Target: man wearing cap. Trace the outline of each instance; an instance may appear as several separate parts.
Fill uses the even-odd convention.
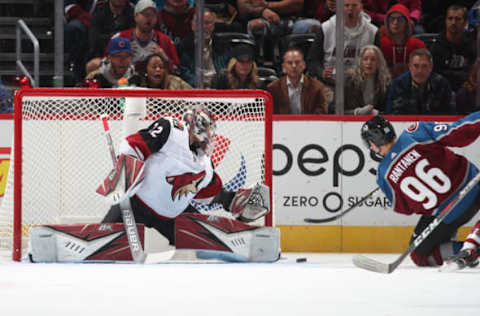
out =
[[[254,59],[255,55],[253,46],[248,44],[239,44],[234,47],[232,54],[232,57],[229,62],[227,68],[218,75],[213,86],[214,89],[263,89],[264,87],[258,76],[257,66]]]
[[[121,37],[114,37],[109,43],[107,49],[107,54],[106,58],[99,69],[93,71],[86,76],[86,80],[96,80],[99,88],[113,88],[118,87],[118,80],[125,77],[129,82],[129,86],[136,86],[140,84],[140,78],[136,73],[134,67],[131,63],[132,59],[132,51],[130,42],[127,38]]]
[[[155,3],[151,0],[140,0],[136,5],[134,11],[134,16],[136,27],[122,31],[113,36],[112,38],[119,36],[124,37],[130,40],[132,48],[133,56],[132,63],[138,68],[145,60],[147,56],[154,53],[159,54],[166,58],[169,62],[170,67],[170,71],[176,71],[180,63],[178,58],[177,51],[172,41],[168,36],[154,28],[157,24],[157,11]]]

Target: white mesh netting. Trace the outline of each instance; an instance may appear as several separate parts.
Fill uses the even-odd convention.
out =
[[[180,118],[185,110],[197,104],[203,104],[213,113],[217,121],[216,145],[212,157],[217,170],[228,190],[234,190],[240,187],[248,187],[258,182],[265,182],[265,159],[270,159],[271,155],[265,155],[266,134],[266,108],[269,101],[264,94],[254,91],[238,93],[214,92],[163,91],[87,90],[64,90],[57,96],[54,91],[46,89],[33,89],[30,93],[26,92],[17,96],[15,112],[22,108],[22,131],[21,135],[22,145],[22,183],[13,183],[14,168],[13,151],[5,193],[0,210],[0,251],[15,249],[12,242],[14,213],[21,214],[22,249],[26,248],[29,227],[34,224],[61,224],[99,222],[109,208],[108,201],[94,192],[111,169],[111,161],[100,118],[102,114],[107,114],[115,147],[123,136],[122,96],[139,98],[146,103],[146,116],[139,121],[139,127],[146,126],[161,116],[175,116]],[[14,196],[21,193],[22,208],[14,210]]]

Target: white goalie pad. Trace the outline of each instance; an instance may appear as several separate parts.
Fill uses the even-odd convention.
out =
[[[239,189],[236,193],[230,205],[230,210],[236,219],[245,222],[252,222],[264,216],[270,212],[270,192],[269,187],[258,182],[253,188],[245,189]]]
[[[273,227],[257,227],[246,224],[239,221],[216,216],[210,216],[202,214],[183,214],[176,218],[175,235],[176,249],[184,249],[195,250],[198,258],[205,259],[217,259],[232,262],[276,262],[280,257],[281,250],[280,245],[280,229]]]
[[[103,262],[132,261],[132,257],[128,246],[128,242],[124,225],[120,223],[101,223],[97,224],[48,225],[43,226],[31,227],[30,232],[28,254],[30,261],[46,263],[55,262]],[[136,225],[140,235],[140,241],[143,248],[144,240],[144,225]]]

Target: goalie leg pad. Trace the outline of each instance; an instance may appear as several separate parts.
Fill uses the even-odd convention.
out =
[[[132,257],[130,251],[124,225],[120,224],[102,223],[104,224],[84,224],[62,225],[47,225],[34,227],[30,229],[30,234],[28,254],[31,262],[93,262],[132,261]],[[136,226],[139,232],[142,248],[144,244],[144,226],[140,224]]]
[[[259,183],[252,188],[248,189],[239,189],[232,200],[229,208],[234,217],[243,222],[251,222],[266,215],[270,212],[270,194],[269,187],[263,184]]]
[[[236,220],[215,216],[211,216],[203,214],[182,214],[176,218],[175,231],[176,249],[192,249],[197,251],[197,257],[209,259],[213,258],[233,262],[273,262],[278,260],[280,256],[280,232],[278,228],[252,226]]]

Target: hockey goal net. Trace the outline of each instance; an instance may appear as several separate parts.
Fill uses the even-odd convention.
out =
[[[125,129],[123,107],[130,102],[143,105],[145,111],[136,121],[139,128],[146,126],[161,116],[181,117],[184,111],[198,104],[202,104],[213,113],[217,123],[216,143],[212,158],[218,172],[228,190],[251,186],[258,182],[262,182],[271,187],[271,152],[272,148],[271,127],[272,96],[261,90],[224,91],[202,90],[182,90],[168,91],[164,90],[124,89],[23,89],[18,92],[15,99],[14,141],[5,194],[0,209],[0,251],[11,254],[13,260],[19,261],[27,248],[30,226],[38,224],[63,224],[99,222],[108,210],[108,202],[94,191],[111,170],[112,165],[101,122],[101,115],[107,115],[115,147],[127,133]],[[272,226],[272,211],[261,224]]]

